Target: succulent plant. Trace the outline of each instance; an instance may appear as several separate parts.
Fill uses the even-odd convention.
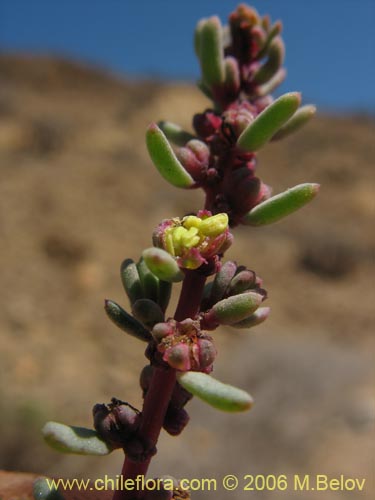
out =
[[[186,404],[194,395],[214,407],[227,412],[241,412],[251,408],[253,400],[247,392],[217,380],[210,375],[217,353],[213,332],[221,325],[242,329],[251,328],[265,321],[271,310],[262,304],[268,298],[261,279],[253,270],[226,259],[226,254],[233,242],[233,229],[240,224],[255,227],[273,223],[300,209],[316,196],[320,186],[314,183],[301,184],[275,195],[256,173],[258,163],[257,152],[270,142],[283,139],[306,123],[316,113],[313,105],[301,105],[301,93],[291,92],[274,99],[271,94],[286,76],[283,66],[285,48],[281,36],[282,26],[279,21],[272,25],[268,16],[261,17],[254,9],[242,4],[229,17],[229,25],[224,27],[216,16],[198,22],[195,34],[195,48],[202,74],[199,86],[212,101],[212,107],[194,115],[192,122],[193,132],[185,131],[178,125],[166,121],[151,124],[146,131],[146,144],[152,161],[163,178],[173,186],[187,190],[201,188],[205,197],[203,208],[156,223],[151,247],[144,250],[137,262],[127,258],[121,266],[121,279],[129,301],[129,312],[112,300],[105,300],[105,311],[114,324],[127,333],[145,343],[148,363],[141,372],[140,382],[144,400],[143,408],[138,410],[126,402],[113,398],[109,404],[96,404],[93,410],[94,430],[71,427],[53,422],[47,423],[43,430],[46,441],[60,451],[85,454],[104,455],[122,447],[126,456],[122,472],[123,478],[132,479],[146,474],[162,428],[172,435],[179,435],[189,422]],[[162,489],[157,492],[116,490],[114,500],[161,498],[189,498],[180,496],[178,483],[172,493]],[[177,309],[172,316],[168,309],[172,288],[177,281],[182,283]]]

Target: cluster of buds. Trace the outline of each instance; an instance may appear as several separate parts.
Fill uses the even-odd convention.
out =
[[[162,358],[168,365],[177,370],[182,371],[201,371],[207,373],[212,372],[212,364],[216,357],[217,353],[211,337],[202,331],[200,327],[200,322],[189,318],[181,322],[171,319],[164,323],[160,323],[155,325],[152,331],[152,335],[157,343],[157,351],[162,354]]]
[[[267,292],[262,286],[263,282],[254,271],[248,269],[244,266],[238,266],[234,261],[227,261],[222,266],[211,283],[207,284],[201,308],[200,321],[201,327],[207,330],[213,330],[220,325],[227,325],[237,328],[250,328],[257,325],[266,320],[270,312],[270,307],[259,307],[267,297]]]
[[[303,126],[315,114],[315,107],[311,105],[301,106],[301,95],[297,92],[288,93],[275,100],[270,94],[284,79],[285,71],[282,66],[284,59],[284,45],[280,35],[282,27],[280,21],[272,24],[267,16],[262,18],[255,10],[241,4],[229,19],[229,26],[223,28],[217,16],[198,22],[195,39],[195,45],[202,72],[201,88],[213,101],[213,107],[195,115],[192,121],[195,135],[181,129],[178,125],[165,121],[150,125],[146,135],[147,146],[152,160],[163,177],[177,188],[203,188],[206,197],[205,208],[213,214],[227,213],[231,227],[241,224],[259,225],[259,217],[254,217],[252,211],[258,206],[269,200],[273,206],[275,196],[271,198],[271,188],[255,175],[258,150],[270,141],[281,139]],[[299,208],[311,200],[317,193],[317,184],[303,184],[295,187],[294,196],[297,201],[288,212],[282,212],[280,218]],[[275,221],[262,218],[262,224]],[[288,191],[281,194],[288,199]]]
[[[141,420],[141,413],[135,408],[128,403],[122,401],[116,398],[112,398],[111,403],[107,404],[96,404],[93,409],[94,427],[99,435],[112,449],[123,448],[128,455],[138,460],[141,451],[143,451],[143,447],[137,436],[137,432],[139,428]]]
[[[195,50],[200,63],[202,74],[202,79],[200,83],[201,89],[224,109],[244,93],[254,99],[263,97],[273,91],[285,79],[285,71],[282,67],[285,51],[283,42],[280,36],[282,25],[279,21],[272,25],[268,16],[261,18],[255,9],[242,4],[229,16],[229,26],[223,29],[219,18],[215,16],[210,18],[201,20],[197,26],[195,34]]]

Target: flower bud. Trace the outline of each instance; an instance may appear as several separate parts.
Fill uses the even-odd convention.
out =
[[[107,405],[103,404],[96,404],[93,409],[94,427],[103,440],[108,443],[114,448],[124,447],[124,443],[133,435],[136,433],[140,424],[140,412],[128,404],[114,398],[113,397],[111,403]]]
[[[177,152],[177,156],[180,161],[196,182],[205,178],[209,163],[210,153],[208,146],[204,142],[195,139],[188,142],[185,147],[180,148]]]
[[[233,136],[232,140],[235,142],[248,125],[254,120],[255,116],[253,112],[251,112],[251,107],[248,103],[244,102],[237,106],[228,109],[227,111],[223,113],[223,121],[222,128],[225,132],[225,127],[229,127]]]
[[[217,350],[212,341],[204,338],[200,338],[195,345],[197,353],[197,363],[201,371],[207,372],[207,369],[211,367],[217,355]]]
[[[203,113],[199,113],[194,115],[193,120],[193,126],[199,136],[203,138],[208,138],[216,133],[220,127],[222,122],[222,118],[213,111],[208,110]]]
[[[232,280],[229,287],[228,295],[236,295],[242,293],[251,288],[255,285],[256,276],[254,272],[250,270],[246,269],[237,273]]]
[[[170,406],[171,406],[175,408],[182,408],[192,399],[193,395],[189,392],[184,388],[177,382],[176,381],[175,385],[171,398],[170,402]]]
[[[187,412],[184,408],[180,408],[168,407],[163,423],[163,427],[170,435],[175,436],[179,435],[183,430],[189,422],[190,418]]]
[[[154,326],[151,333],[155,341],[159,343],[162,339],[166,337],[174,334],[175,332],[174,324],[171,322],[162,322],[154,325]]]
[[[180,342],[174,345],[166,350],[163,356],[163,360],[167,362],[171,367],[177,370],[186,371],[190,370],[191,366],[190,355],[190,350],[189,346],[185,343]]]

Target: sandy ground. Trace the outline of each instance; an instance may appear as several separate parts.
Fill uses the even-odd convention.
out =
[[[191,115],[210,105],[192,85],[145,82],[126,83],[94,70],[61,61],[0,56],[0,229],[2,265],[0,295],[1,366],[0,391],[0,468],[59,476],[82,477],[114,476],[120,472],[122,458],[120,452],[103,459],[59,455],[44,444],[39,431],[45,421],[54,420],[91,427],[91,408],[95,402],[107,402],[113,395],[141,406],[138,373],[145,363],[142,345],[124,335],[106,319],[102,306],[105,296],[128,306],[119,278],[119,265],[126,256],[137,259],[142,249],[149,245],[151,232],[162,218],[181,215],[202,206],[202,193],[175,190],[159,178],[148,157],[144,143],[144,131],[150,120],[169,119],[189,128]],[[259,174],[277,192],[304,181],[321,182],[322,188],[319,198],[303,211],[274,226],[256,229],[240,228],[228,257],[255,269],[267,287],[272,314],[267,322],[248,334],[228,329],[215,333],[220,353],[215,366],[215,376],[249,390],[257,401],[251,413],[234,416],[221,414],[196,400],[190,404],[191,423],[179,439],[163,434],[151,474],[172,474],[177,477],[221,477],[230,473],[242,478],[247,474],[323,474],[367,479],[364,493],[342,492],[335,499],[374,498],[371,483],[374,429],[372,313],[374,301],[373,258],[374,246],[374,123],[368,116],[330,116],[323,114],[296,136],[268,147],[260,156]],[[301,492],[283,492],[196,492],[193,499],[252,499],[301,498]],[[332,492],[304,492],[303,499],[333,499]]]

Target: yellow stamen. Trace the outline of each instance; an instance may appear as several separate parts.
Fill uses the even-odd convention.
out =
[[[228,227],[228,215],[224,213],[219,214],[215,215],[202,220],[199,229],[202,234],[206,236],[214,237],[219,235],[223,233]]]

